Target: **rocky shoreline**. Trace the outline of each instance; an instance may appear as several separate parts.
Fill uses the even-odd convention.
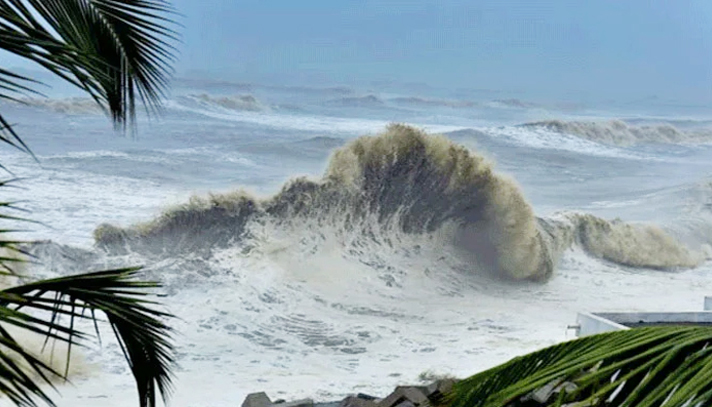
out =
[[[444,395],[451,391],[458,380],[456,379],[448,378],[435,381],[426,386],[397,386],[392,393],[383,398],[373,396],[361,393],[349,396],[341,400],[326,402],[315,402],[311,399],[305,399],[288,402],[281,399],[273,401],[263,392],[248,394],[241,407],[436,407],[444,404]],[[572,382],[561,379],[556,379],[510,402],[506,407],[542,407],[550,405],[566,393],[571,393],[577,390],[577,385]],[[590,403],[583,404],[575,403],[565,404],[561,407],[572,407],[576,406],[583,407],[590,406]]]
[[[305,399],[288,402],[280,399],[273,401],[263,392],[249,394],[242,403],[242,407],[408,407],[435,406],[439,405],[445,393],[451,390],[456,381],[455,379],[442,379],[425,386],[399,386],[391,393],[385,397],[381,398],[361,393],[347,397],[341,400],[326,402],[315,402],[311,399]]]

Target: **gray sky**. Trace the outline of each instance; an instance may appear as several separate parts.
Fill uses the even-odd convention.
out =
[[[333,81],[388,79],[428,83],[437,86],[512,90],[532,95],[560,97],[572,94],[604,98],[633,98],[653,96],[691,101],[712,101],[712,0],[645,1],[637,0],[353,0],[175,0],[174,4],[185,16],[184,42],[179,71],[204,70],[235,79],[276,78]]]
[[[569,99],[636,99],[654,96],[686,103],[712,102],[712,0],[304,0],[173,0],[184,26],[180,60],[177,65],[179,74],[201,71],[223,79],[318,83],[365,82],[375,80],[392,80],[427,83],[433,86],[513,91],[530,98]],[[17,66],[18,61],[0,53],[0,65]]]

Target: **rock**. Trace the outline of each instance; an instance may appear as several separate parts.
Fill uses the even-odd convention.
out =
[[[376,400],[377,398],[377,397],[361,393],[359,393],[355,396],[358,398],[366,400]]]
[[[349,396],[342,401],[339,405],[339,407],[377,407],[377,404],[372,400],[366,399],[356,396]]]
[[[268,396],[267,396],[265,392],[261,392],[255,393],[248,394],[242,404],[242,407],[271,407],[272,403]]]
[[[301,399],[303,400],[299,400],[280,404],[280,407],[313,407],[314,403],[312,399]]]
[[[378,407],[396,407],[405,401],[409,401],[415,406],[419,406],[428,402],[428,399],[424,392],[427,392],[427,388],[411,386],[398,386],[392,393],[378,403]],[[402,407],[408,407],[406,406],[399,406]]]
[[[438,405],[446,393],[450,392],[456,382],[456,379],[442,379],[432,383],[426,387],[426,395],[432,405]]]

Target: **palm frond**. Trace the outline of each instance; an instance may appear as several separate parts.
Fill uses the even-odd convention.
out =
[[[115,125],[123,128],[135,120],[135,102],[140,98],[149,113],[157,113],[172,71],[170,65],[174,60],[175,47],[171,44],[177,40],[177,33],[169,27],[174,24],[169,18],[174,13],[166,0],[0,0],[0,48],[36,63],[52,73],[84,90],[110,114]],[[0,98],[14,98],[13,94],[32,92],[32,79],[0,69]],[[29,151],[6,120],[0,115],[0,134],[6,133],[2,140],[24,150]]]
[[[0,227],[0,278],[4,276],[18,276],[19,274],[15,266],[24,264],[33,261],[33,256],[22,247],[28,241],[13,239],[9,237],[10,234],[23,231],[18,229],[12,229],[4,227]],[[25,211],[23,208],[16,206],[16,202],[0,201],[0,221],[16,223],[18,222],[27,223],[39,223],[21,216],[10,214],[8,210],[19,211]],[[0,180],[0,188],[4,188],[13,187],[12,183],[18,179],[12,179],[10,180]]]
[[[523,356],[459,382],[447,398],[448,407],[481,407],[538,405],[559,406],[569,403],[576,406],[625,406],[646,407],[708,406],[712,404],[712,328],[701,326],[664,326],[632,329],[601,334],[563,343]],[[533,393],[548,387],[545,403],[529,404]]]
[[[165,400],[170,391],[171,383],[170,368],[174,361],[173,347],[170,341],[170,328],[162,321],[171,316],[154,308],[155,303],[147,299],[150,290],[160,285],[153,283],[134,280],[138,268],[126,268],[40,281],[0,291],[0,322],[13,325],[67,343],[68,361],[73,345],[83,344],[89,335],[77,329],[76,321],[83,319],[93,320],[96,328],[96,311],[105,315],[122,349],[136,381],[141,407],[155,407],[158,392]],[[52,405],[51,400],[35,383],[4,359],[0,351],[0,393],[5,392],[19,405],[35,406],[33,397],[39,398]],[[0,326],[0,343],[16,352],[36,374],[49,383],[52,376],[66,377],[67,372],[57,372],[31,355]],[[45,317],[33,316],[38,313],[44,313]]]

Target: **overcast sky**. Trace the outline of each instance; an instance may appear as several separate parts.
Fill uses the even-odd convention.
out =
[[[484,88],[520,92],[523,96],[563,98],[567,96],[605,98],[640,98],[653,96],[691,102],[712,101],[712,0],[357,0],[173,0],[184,26],[178,74],[201,71],[236,80],[304,81],[326,83],[380,80],[419,82],[452,88]]]
[[[174,4],[185,16],[184,41],[179,71],[205,70],[236,78],[275,77],[320,79],[337,81],[353,79],[397,79],[450,87],[493,88],[536,94],[586,93],[604,97],[644,97],[654,95],[691,101],[712,99],[712,1],[665,0],[661,1],[621,0],[438,0],[174,0]]]

